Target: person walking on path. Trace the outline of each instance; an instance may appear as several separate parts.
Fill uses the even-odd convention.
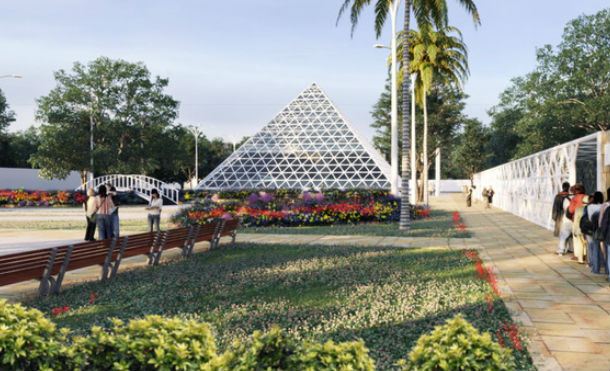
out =
[[[595,192],[589,205],[585,206],[583,214],[580,223],[580,228],[586,240],[587,246],[587,253],[589,260],[589,265],[593,273],[598,274],[600,273],[600,267],[603,261],[603,257],[601,254],[600,243],[594,236],[599,224],[599,219],[601,208],[603,201],[603,194],[600,192]]]
[[[111,221],[112,237],[119,237],[120,228],[119,215],[119,209],[120,201],[115,187],[111,185],[110,189],[110,193],[114,206],[114,207],[111,211]]]
[[[488,200],[486,207],[489,208],[493,201],[493,197],[495,193],[492,187],[490,187],[487,192],[487,202]]]
[[[569,197],[569,193],[570,185],[567,181],[562,184],[562,191],[557,194],[554,199],[552,209],[552,218],[555,223],[554,236],[559,236],[562,222],[564,214],[563,202],[565,198]]]
[[[583,197],[580,197],[580,206],[576,206],[574,210],[573,217],[573,239],[574,255],[570,260],[576,261],[580,264],[585,264],[586,246],[586,241],[583,232],[580,227],[580,221],[584,214],[585,206],[591,202],[591,198],[587,195],[583,195]],[[577,194],[572,198],[570,207],[572,207],[574,203],[574,199],[580,194]],[[575,190],[578,192],[578,189]]]
[[[107,193],[107,189],[105,185],[101,185],[99,188],[99,194],[96,199],[96,219],[99,239],[106,239],[112,237],[111,210],[114,206],[112,199]]]
[[[471,207],[472,203],[473,188],[469,186],[466,198],[466,203],[467,207]]]
[[[85,211],[87,224],[86,233],[84,240],[87,241],[95,241],[96,219],[95,213],[96,207],[96,201],[94,189],[90,188],[87,191],[87,196],[88,196],[87,200],[83,205]]]
[[[153,232],[153,224],[157,225],[155,230],[160,231],[160,214],[162,209],[163,201],[156,189],[151,190],[151,200],[149,204],[146,209],[149,210],[148,216],[148,220],[150,232]]]
[[[485,208],[489,208],[489,203],[488,192],[487,188],[484,187],[481,194],[484,202],[485,204]]]
[[[605,257],[603,266],[605,267],[605,271],[607,276],[607,280],[610,280],[610,257],[608,254],[608,247],[610,244],[610,188],[607,188],[607,201],[601,206],[599,222],[600,233],[599,234],[603,241],[603,247],[600,245],[601,252]]]
[[[560,225],[558,247],[556,253],[561,256],[568,252],[568,240],[573,240],[572,235],[573,228],[573,224],[572,220],[568,216],[568,210],[571,202],[571,198],[568,194],[562,201],[561,209],[563,210],[562,213]]]

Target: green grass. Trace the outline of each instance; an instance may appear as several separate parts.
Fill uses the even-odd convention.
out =
[[[150,267],[124,272],[110,283],[93,282],[77,285],[51,297],[33,300],[25,304],[36,307],[49,315],[52,308],[70,305],[70,311],[53,319],[60,325],[84,332],[93,325],[109,326],[109,317],[127,319],[150,314],[175,315],[207,321],[213,325],[222,350],[235,339],[243,339],[256,330],[267,330],[275,323],[300,338],[342,341],[363,338],[379,370],[394,370],[395,361],[406,357],[418,338],[457,313],[462,312],[466,319],[481,330],[495,333],[501,323],[510,321],[509,313],[500,298],[495,301],[493,313],[489,311],[486,297],[491,291],[490,285],[475,276],[473,263],[457,250],[408,249],[393,247],[262,245],[241,243],[232,248],[201,252],[188,259],[176,259],[157,267]],[[531,361],[526,351],[516,357],[521,369],[532,369]],[[86,302],[92,293],[99,293],[93,305]]]
[[[335,235],[358,235],[381,236],[421,237],[440,238],[467,238],[472,236],[469,232],[461,232],[454,227],[453,217],[452,213],[442,210],[432,210],[429,218],[412,221],[411,229],[407,231],[398,229],[398,223],[360,224],[355,225],[349,224],[340,224],[328,226],[275,227],[251,227],[242,229],[244,233],[292,234],[312,234]]]

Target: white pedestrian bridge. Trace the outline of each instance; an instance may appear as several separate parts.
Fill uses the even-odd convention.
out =
[[[495,167],[475,174],[474,181],[476,188],[474,192],[475,199],[482,199],[481,189],[492,187],[495,193],[493,200],[493,205],[548,229],[552,229],[554,225],[551,216],[552,203],[555,195],[560,191],[562,182],[568,181],[572,185],[576,183],[584,183],[587,193],[598,191],[604,193],[610,184],[609,167],[610,163],[609,132],[598,132],[507,163]]]
[[[126,175],[120,174],[111,174],[97,177],[79,186],[76,190],[83,190],[91,188],[96,189],[101,185],[107,185],[114,186],[120,192],[133,192],[140,197],[150,202],[151,196],[151,190],[156,189],[161,196],[171,201],[175,204],[178,204],[179,198],[179,187],[173,184],[169,184],[148,176],[143,175],[131,174]]]

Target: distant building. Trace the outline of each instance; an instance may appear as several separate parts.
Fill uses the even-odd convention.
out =
[[[390,166],[374,148],[349,124],[322,90],[314,83],[290,103],[270,122],[238,149],[199,183],[198,188],[213,190],[267,189],[327,189],[331,188],[344,189],[355,188],[378,189],[390,189]]]

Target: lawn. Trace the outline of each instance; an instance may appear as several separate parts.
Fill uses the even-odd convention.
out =
[[[455,228],[451,212],[443,210],[431,210],[429,218],[412,221],[411,228],[409,231],[399,230],[397,222],[390,223],[368,224],[340,224],[328,226],[275,227],[251,227],[242,229],[244,233],[294,234],[313,234],[336,235],[360,235],[383,236],[422,237],[439,238],[437,237],[458,238],[467,238],[472,236],[469,232],[462,232]]]
[[[176,259],[154,268],[150,267],[124,272],[110,283],[90,282],[67,289],[56,296],[33,300],[27,303],[50,315],[53,308],[69,305],[71,310],[53,318],[60,325],[84,331],[94,324],[108,326],[110,316],[126,319],[149,314],[177,315],[207,321],[214,326],[222,350],[236,338],[244,338],[255,330],[266,330],[276,323],[300,338],[342,341],[363,338],[379,370],[394,370],[396,361],[406,357],[418,337],[460,311],[478,329],[494,333],[511,319],[502,301],[496,298],[490,313],[487,296],[492,291],[490,285],[476,276],[474,263],[460,251],[415,249],[384,247],[265,245],[242,243],[230,248],[201,252],[187,260]],[[528,352],[515,352],[521,369],[533,369]],[[87,302],[93,293],[98,294],[92,304]]]

